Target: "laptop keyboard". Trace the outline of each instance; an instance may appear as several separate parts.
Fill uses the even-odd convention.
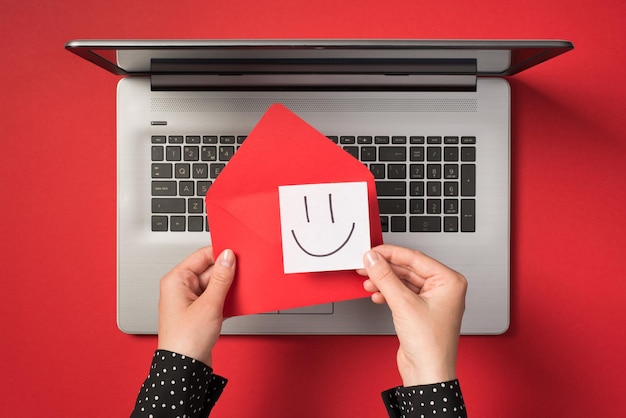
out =
[[[477,141],[475,136],[347,136],[328,136],[328,138],[368,167],[376,180],[382,232],[428,232],[458,233],[475,232],[476,202],[476,153]],[[204,198],[209,187],[247,137],[234,135],[152,135],[151,140],[151,157],[152,231],[180,231],[201,232],[209,230],[204,208]]]

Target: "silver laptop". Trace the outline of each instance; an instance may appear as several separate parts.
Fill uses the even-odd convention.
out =
[[[509,327],[510,271],[509,253],[510,123],[510,88],[505,78],[574,48],[568,41],[430,41],[408,40],[314,40],[194,41],[78,40],[68,42],[65,48],[121,77],[117,91],[118,236],[117,315],[119,328],[126,333],[146,334],[157,333],[159,279],[194,249],[212,243],[204,208],[204,195],[266,109],[273,103],[282,103],[370,168],[376,179],[384,242],[421,250],[463,273],[470,282],[462,328],[463,334],[500,334]],[[232,318],[224,321],[223,334],[394,334],[389,308],[373,304],[368,298]]]

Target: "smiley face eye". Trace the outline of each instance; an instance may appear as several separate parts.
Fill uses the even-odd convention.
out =
[[[335,224],[334,216],[332,200],[332,194],[328,194],[328,198],[330,214],[331,222]],[[310,219],[309,215],[308,204],[307,196],[305,194],[304,198],[304,202],[306,217],[307,223],[310,223]]]

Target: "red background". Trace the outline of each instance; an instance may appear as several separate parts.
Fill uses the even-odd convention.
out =
[[[623,0],[429,1],[350,0],[102,1],[0,1],[0,14],[0,134],[1,200],[0,239],[0,416],[99,417],[127,416],[147,371],[157,339],[121,334],[115,323],[116,222],[115,93],[117,78],[63,50],[64,42],[74,38],[301,38],[311,37],[438,38],[563,38],[573,41],[577,49],[512,79],[512,301],[510,330],[503,336],[468,336],[461,338],[458,370],[471,417],[626,417],[623,338],[626,256],[625,184],[626,130],[624,119],[626,89],[625,8]],[[215,369],[231,380],[215,411],[214,417],[371,417],[385,416],[378,392],[400,383],[395,366],[395,337],[230,337],[221,338],[215,353]]]

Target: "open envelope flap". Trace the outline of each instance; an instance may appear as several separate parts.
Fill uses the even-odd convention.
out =
[[[382,238],[374,179],[366,167],[282,105],[272,105],[210,188],[206,198],[206,207],[215,255],[227,248],[233,249],[237,256],[237,270],[235,280],[224,309],[225,316],[256,313],[357,298],[367,296],[362,287],[363,278],[352,271],[290,274],[285,276],[283,269],[278,187],[286,185],[367,181],[369,205],[371,242],[372,246],[382,243]]]
[[[226,300],[224,310],[225,317],[272,310],[273,308],[260,308],[265,305],[272,306],[268,300],[253,304],[249,302],[268,292],[268,288],[264,288],[268,283],[264,280],[244,280],[240,278],[259,277],[272,277],[271,263],[259,263],[257,259],[263,257],[271,260],[276,254],[280,254],[281,248],[280,243],[271,242],[269,238],[258,234],[255,229],[242,222],[231,213],[220,207],[213,207],[211,216],[222,224],[228,225],[229,242],[240,243],[234,246],[237,259],[236,275]],[[216,256],[224,249],[214,244],[214,253]]]

